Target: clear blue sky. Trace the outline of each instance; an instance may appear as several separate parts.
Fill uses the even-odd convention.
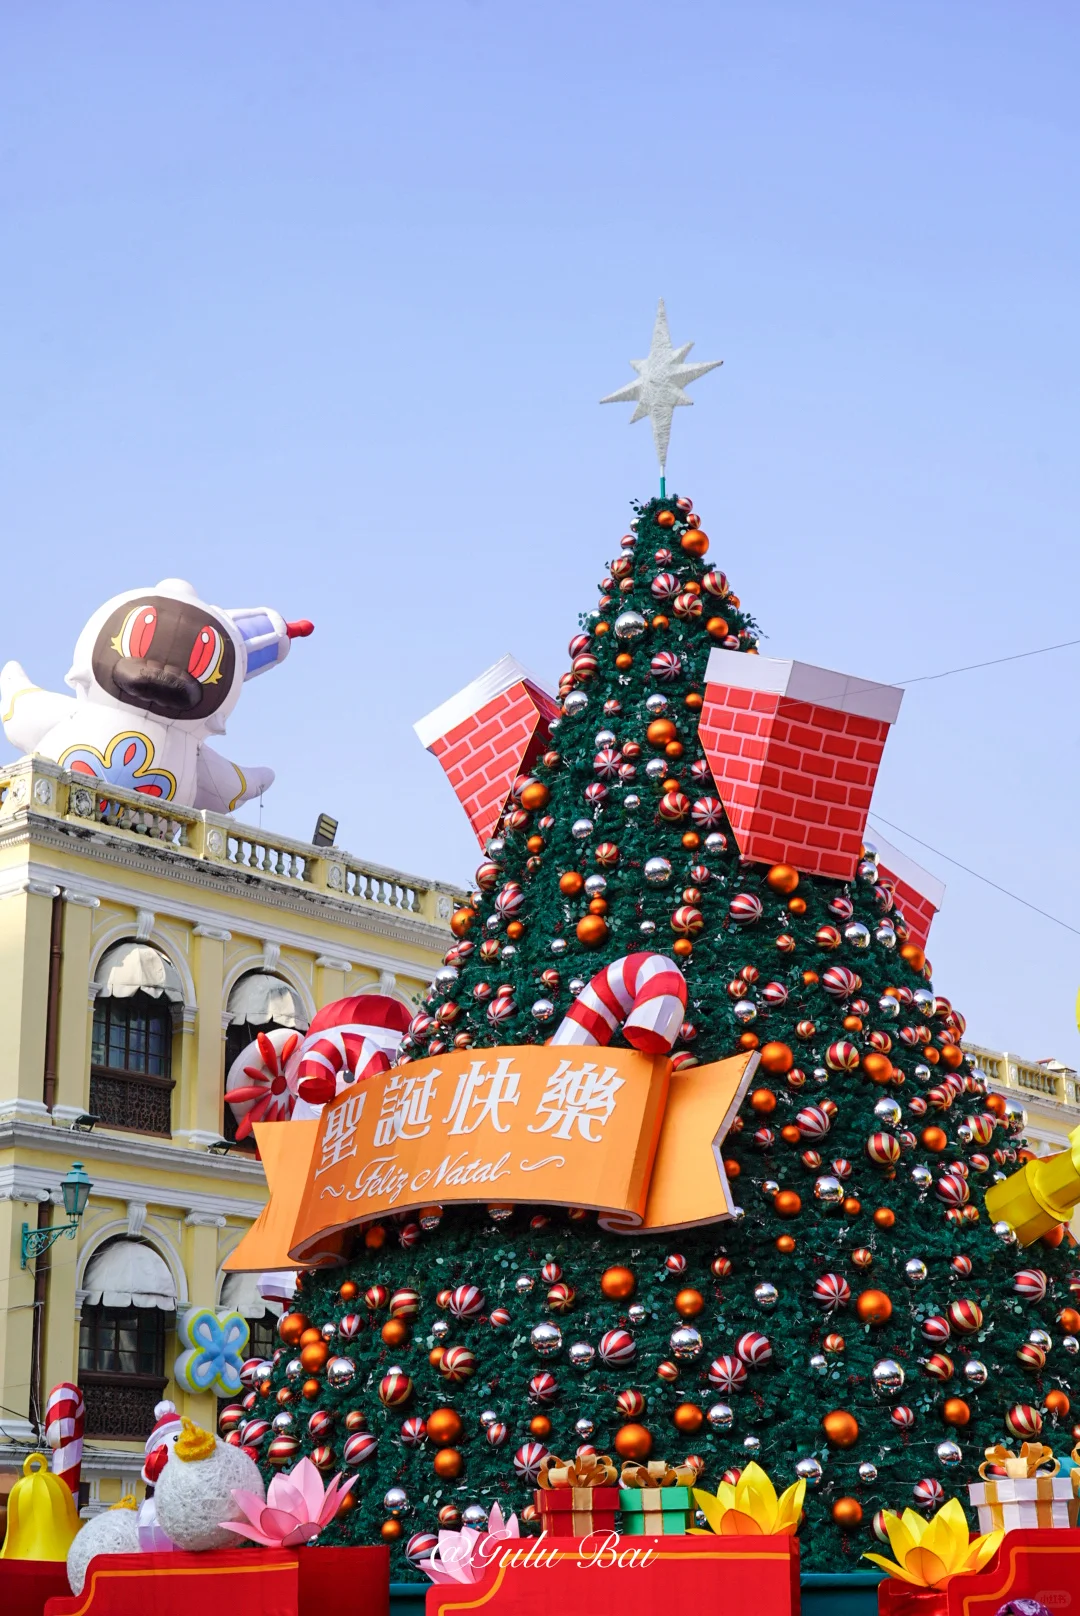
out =
[[[0,14],[0,541],[5,575],[0,650],[58,689],[83,619],[110,593],[180,574],[221,605],[268,603],[318,625],[283,667],[247,690],[221,750],[277,769],[265,824],[305,836],[322,808],[338,814],[350,850],[423,874],[466,879],[477,858],[463,815],[410,724],[506,650],[553,678],[637,496],[654,491],[649,427],[596,402],[646,349],[657,295],[666,296],[674,340],[725,363],[675,418],[670,481],[696,499],[719,561],[769,634],[765,649],[888,681],[1077,636],[1078,139],[1076,7],[1060,3],[658,0],[388,0],[378,4],[10,2]],[[887,817],[1080,926],[1076,817],[1080,650],[913,688],[887,750],[876,801]],[[1080,942],[912,846],[950,885],[930,946],[938,985],[968,1014],[971,1035],[1031,1054],[1080,1059],[1073,1014]]]

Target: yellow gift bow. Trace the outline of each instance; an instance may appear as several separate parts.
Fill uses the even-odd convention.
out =
[[[779,1498],[769,1475],[751,1460],[735,1484],[721,1483],[715,1495],[696,1488],[693,1494],[695,1502],[705,1515],[711,1532],[718,1535],[795,1535],[801,1517],[806,1483],[800,1480],[788,1487]],[[708,1535],[698,1528],[690,1528],[696,1535]]]
[[[579,1457],[572,1461],[564,1461],[553,1455],[548,1455],[541,1464],[537,1478],[537,1486],[542,1489],[587,1489],[616,1485],[617,1471],[610,1457],[605,1455],[588,1455]]]
[[[623,1488],[643,1489],[682,1486],[692,1488],[697,1476],[697,1471],[689,1465],[672,1466],[665,1461],[651,1461],[644,1463],[624,1461],[619,1481]]]
[[[1037,1476],[1053,1477],[1059,1472],[1060,1464],[1048,1445],[1024,1442],[1018,1456],[1000,1444],[984,1450],[985,1459],[978,1472],[982,1480],[997,1479],[1030,1479]]]
[[[908,1508],[902,1517],[890,1512],[884,1512],[884,1527],[897,1562],[891,1562],[877,1553],[865,1553],[863,1557],[882,1567],[891,1577],[919,1587],[940,1587],[955,1575],[980,1571],[992,1559],[1003,1539],[1005,1532],[998,1530],[969,1541],[968,1523],[963,1508],[957,1499],[950,1499],[929,1522]]]

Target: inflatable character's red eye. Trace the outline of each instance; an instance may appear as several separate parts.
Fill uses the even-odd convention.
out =
[[[118,640],[114,644],[121,655],[128,658],[139,659],[145,658],[149,652],[157,625],[157,610],[151,606],[139,606],[128,615]]]
[[[197,633],[188,664],[188,672],[201,683],[215,682],[218,676],[224,645],[221,634],[210,625],[206,625]]]

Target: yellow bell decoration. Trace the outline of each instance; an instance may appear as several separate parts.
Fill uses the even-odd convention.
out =
[[[198,1426],[186,1416],[181,1419],[181,1434],[174,1444],[173,1451],[174,1457],[182,1461],[189,1462],[201,1461],[209,1457],[214,1453],[216,1444],[213,1435]]]
[[[956,1574],[979,1572],[992,1558],[1003,1540],[1004,1532],[995,1531],[969,1541],[969,1528],[963,1508],[957,1499],[950,1499],[929,1522],[909,1508],[905,1510],[902,1517],[890,1512],[884,1513],[884,1524],[896,1561],[892,1562],[875,1553],[867,1553],[862,1556],[880,1566],[892,1577],[920,1587],[940,1587]]]
[[[1005,1222],[1012,1228],[1021,1246],[1027,1246],[1059,1224],[1068,1222],[1072,1212],[1080,1201],[1080,1126],[1069,1133],[1069,1148],[1050,1156],[1031,1160],[1005,1180],[991,1186],[985,1197],[986,1213],[995,1222]]]
[[[789,1486],[779,1498],[769,1475],[754,1461],[748,1464],[735,1484],[720,1483],[716,1496],[694,1488],[694,1501],[704,1514],[712,1532],[719,1535],[794,1535],[801,1516],[806,1484],[801,1480]]]
[[[23,1462],[23,1477],[14,1484],[8,1499],[6,1535],[0,1553],[0,1558],[16,1560],[65,1561],[71,1543],[81,1527],[73,1496],[67,1485],[50,1471],[47,1460],[41,1453],[32,1453]]]

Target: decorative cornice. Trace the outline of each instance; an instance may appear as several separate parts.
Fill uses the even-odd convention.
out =
[[[315,963],[316,967],[349,973],[352,969],[352,963],[343,957],[323,954],[316,957]]]
[[[154,931],[157,917],[153,911],[142,908],[137,911],[136,922],[136,938],[142,942],[146,942]]]
[[[209,1212],[192,1210],[184,1218],[185,1225],[191,1227],[204,1227],[218,1229],[226,1228],[226,1216]]]
[[[196,1176],[218,1181],[221,1193],[265,1188],[265,1177],[261,1163],[240,1153],[219,1157],[147,1136],[114,1134],[96,1131],[79,1135],[79,1156],[87,1163],[111,1163],[144,1172],[162,1172],[172,1183]],[[0,1117],[0,1149],[41,1150],[55,1155],[67,1131],[22,1118]],[[196,1205],[202,1192],[145,1183],[140,1186],[149,1204],[190,1207]],[[100,1175],[90,1172],[102,1194],[115,1193],[126,1202],[135,1186],[131,1182],[115,1181],[107,1191],[101,1183]],[[47,1169],[27,1168],[26,1172],[41,1173],[46,1188],[67,1169],[69,1147],[65,1141],[63,1163],[54,1174]],[[221,1210],[220,1196],[216,1191],[205,1196],[212,1207]],[[261,1210],[262,1201],[255,1203],[255,1213]]]
[[[227,943],[232,940],[232,931],[219,927],[200,923],[193,927],[193,935]]]
[[[64,887],[63,894],[65,901],[76,906],[92,909],[99,908],[101,900],[98,896],[72,888]]]
[[[198,1214],[216,1218],[254,1221],[263,1209],[264,1201],[233,1197],[234,1185],[223,1185],[220,1190],[202,1191],[187,1187],[181,1180],[158,1186],[107,1177],[91,1170],[92,1186],[89,1211],[100,1210],[105,1201],[119,1201],[125,1208],[125,1216],[130,1223],[132,1205],[144,1204],[148,1216],[160,1217],[163,1211],[170,1214]],[[23,1200],[35,1203],[49,1198],[56,1204],[63,1204],[59,1187],[60,1177],[67,1168],[67,1162],[53,1170],[33,1165],[0,1167],[0,1200]],[[236,1185],[236,1190],[247,1190],[249,1185]],[[140,1199],[133,1202],[133,1191]]]
[[[12,1164],[7,1164],[0,1168],[0,1201],[19,1201],[31,1203],[40,1203],[50,1199],[53,1188],[52,1182],[43,1183],[41,1171]],[[59,1174],[55,1183],[59,1184]]]

